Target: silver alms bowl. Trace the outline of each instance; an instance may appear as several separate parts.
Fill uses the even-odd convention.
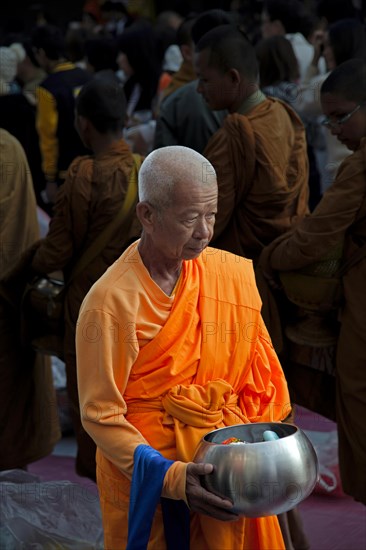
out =
[[[275,422],[236,425],[215,430],[203,437],[197,448],[193,461],[199,463],[212,463],[215,471],[203,477],[202,484],[210,491],[223,497],[227,497],[233,501],[235,513],[249,517],[260,517],[278,514],[290,510],[307,497],[312,491],[318,479],[318,460],[313,446],[302,430],[293,425]],[[272,429],[280,438],[273,441],[263,441],[263,432]],[[248,443],[244,445],[227,445],[220,443],[231,437],[235,437]]]

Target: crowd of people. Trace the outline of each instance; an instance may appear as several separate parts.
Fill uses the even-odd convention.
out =
[[[0,347],[1,404],[0,417],[1,469],[21,468],[49,453],[60,435],[49,358],[34,349],[25,332],[22,308],[25,289],[33,277],[61,270],[65,284],[63,351],[72,421],[77,443],[76,472],[98,482],[106,548],[134,548],[133,534],[143,527],[133,524],[130,494],[154,471],[161,504],[144,536],[154,548],[165,548],[171,502],[180,501],[180,528],[193,548],[307,549],[308,545],[297,509],[271,518],[243,519],[231,512],[232,503],[202,489],[199,478],[211,468],[191,462],[200,437],[211,429],[242,422],[293,421],[293,396],[285,378],[288,352],[309,336],[285,330],[289,322],[304,314],[286,289],[286,274],[296,282],[304,275],[319,289],[325,276],[336,278],[343,295],[325,321],[333,324],[335,342],[305,341],[305,348],[332,348],[337,392],[334,404],[339,438],[340,471],[344,491],[366,505],[366,433],[363,422],[366,406],[366,348],[363,282],[366,269],[366,27],[360,10],[350,2],[264,0],[260,3],[232,2],[227,9],[216,8],[180,14],[178,10],[139,16],[122,1],[86,2],[79,21],[70,21],[65,29],[43,18],[27,33],[3,33],[0,49],[0,199],[1,209],[0,322],[4,332]],[[227,328],[253,326],[256,332],[249,338],[222,338],[219,330],[203,334],[209,323]],[[48,214],[50,221],[46,237],[39,239],[40,214]],[[94,246],[96,254],[75,272]],[[16,414],[8,413],[16,401]]]

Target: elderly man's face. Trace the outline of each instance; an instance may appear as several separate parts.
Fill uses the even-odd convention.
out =
[[[193,181],[188,180],[182,182],[176,186],[173,203],[155,219],[154,230],[151,236],[156,247],[168,260],[187,260],[196,258],[207,246],[212,238],[217,208],[217,186],[215,181],[204,186],[198,185]]]

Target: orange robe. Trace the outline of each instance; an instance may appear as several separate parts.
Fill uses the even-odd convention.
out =
[[[203,154],[211,162],[216,170],[219,190],[218,211],[215,224],[214,246],[256,260],[264,247],[277,237],[288,231],[298,220],[308,213],[308,161],[304,126],[296,113],[282,101],[267,97],[260,102],[260,91],[247,99],[245,113],[236,113],[228,115],[225,119],[222,127],[211,138]]]
[[[344,303],[339,314],[340,328],[337,344],[336,366],[337,384],[336,416],[339,441],[339,456],[342,485],[345,492],[366,505],[366,429],[364,420],[366,412],[366,295],[365,291],[366,267],[366,258],[364,257],[342,276]],[[351,258],[366,241],[366,138],[362,138],[359,149],[344,160],[337,173],[336,179],[326,192],[313,213],[302,221],[291,235],[275,242],[264,252],[262,258],[265,267],[269,264],[271,268],[280,271],[301,269],[325,258],[329,253],[343,245],[344,262]]]
[[[197,260],[184,261],[179,283],[172,296],[167,296],[151,278],[141,259],[135,242],[108,270],[89,292],[81,308],[77,330],[78,379],[83,425],[97,443],[97,477],[102,509],[106,548],[112,550],[126,548],[130,481],[133,471],[133,452],[139,444],[150,444],[166,458],[176,460],[166,473],[162,494],[168,498],[185,500],[185,481],[186,463],[191,461],[201,437],[213,429],[237,423],[282,420],[290,413],[289,395],[283,373],[260,315],[261,302],[257,291],[251,261],[209,247]],[[202,515],[191,513],[191,547],[195,549],[283,549],[283,541],[277,518],[240,519],[236,522],[227,524]],[[161,510],[157,509],[148,548],[165,549]]]

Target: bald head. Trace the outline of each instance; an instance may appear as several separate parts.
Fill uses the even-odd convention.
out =
[[[145,201],[162,210],[170,206],[174,199],[176,189],[178,185],[197,185],[197,187],[217,186],[216,175],[215,171],[212,165],[204,156],[190,148],[182,146],[168,146],[156,150],[149,154],[144,161],[139,172],[139,180],[138,185],[140,202]]]
[[[196,54],[205,50],[209,50],[209,66],[216,68],[224,73],[233,68],[237,70],[243,75],[254,82],[258,80],[258,72],[259,72],[257,59],[254,47],[249,41],[241,27],[230,25],[223,25],[214,28],[205,34],[199,41],[196,46]]]

